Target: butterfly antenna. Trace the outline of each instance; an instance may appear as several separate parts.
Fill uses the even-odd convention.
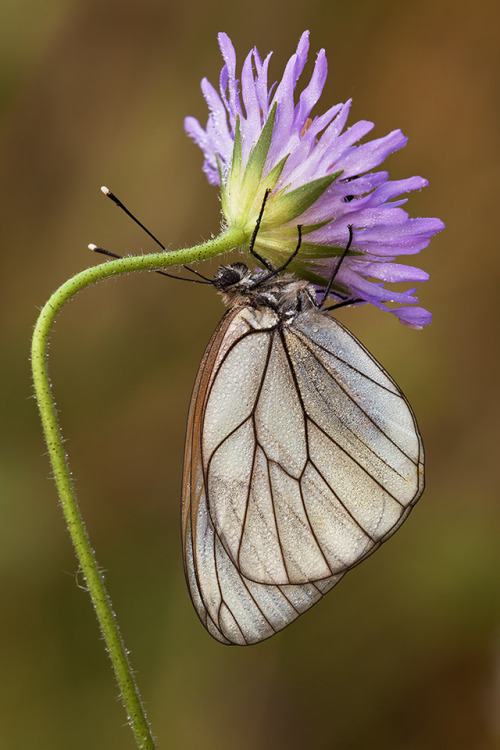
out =
[[[353,241],[353,229],[352,225],[348,225],[349,234],[349,238],[346,246],[337,264],[334,269],[324,293],[320,307],[323,307],[324,304],[329,295],[335,279],[339,272],[341,266],[348,253]]]
[[[249,252],[263,264],[265,268],[269,271],[274,272],[274,268],[268,261],[255,251],[254,247],[263,216],[266,203],[271,191],[270,189],[266,189],[263,200],[257,220],[250,242],[249,248]]]
[[[300,249],[302,241],[302,225],[297,225],[298,237],[297,244],[293,252],[286,261],[283,265],[276,269],[274,273],[277,274],[286,269],[291,262],[297,255]]]
[[[167,249],[161,241],[136,217],[110,189],[103,185],[101,188],[102,193],[114,203],[146,233],[162,250],[167,251]],[[210,281],[208,278],[189,266],[183,265],[184,268],[194,274],[201,278],[206,282]],[[164,275],[170,276],[171,275],[164,272],[158,272]],[[171,277],[174,278],[182,278],[180,277]]]
[[[124,257],[115,253],[110,251],[91,243],[88,246],[89,249],[94,252],[108,257],[116,259],[120,259]],[[180,280],[193,283],[206,284],[211,284],[212,282],[208,280],[190,279],[173,275],[161,270],[155,270],[155,272],[161,275],[166,276],[173,279]]]
[[[286,261],[283,265],[278,268],[271,271],[256,282],[254,286],[258,286],[263,283],[266,282],[271,278],[277,275],[288,267],[288,266],[298,253],[300,249],[302,240],[302,225],[297,225],[298,235],[298,241],[296,247],[293,252]]]

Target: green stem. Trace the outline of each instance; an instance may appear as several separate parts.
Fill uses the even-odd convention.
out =
[[[83,522],[74,492],[50,386],[47,351],[50,332],[56,316],[65,303],[80,291],[89,286],[112,276],[143,270],[155,270],[207,259],[244,243],[248,238],[236,230],[230,230],[213,240],[191,248],[170,252],[164,252],[119,259],[86,269],[64,283],[48,300],[41,312],[36,325],[32,342],[32,367],[34,387],[56,485],[65,519],[92,601],[113,667],[129,723],[135,736],[138,748],[142,750],[154,750],[155,745],[109,597]]]

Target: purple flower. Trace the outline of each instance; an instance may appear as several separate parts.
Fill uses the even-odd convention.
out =
[[[397,256],[415,254],[427,246],[432,236],[445,227],[437,218],[410,218],[402,206],[407,200],[400,195],[427,186],[427,181],[419,176],[390,182],[387,171],[374,171],[388,155],[406,145],[407,140],[399,129],[384,137],[363,143],[358,143],[373,127],[373,123],[361,120],[344,131],[351,102],[335,105],[321,115],[311,118],[311,112],[319,99],[328,73],[324,49],[318,53],[311,79],[295,100],[295,87],[306,63],[309,45],[309,32],[303,32],[295,54],[288,60],[281,82],[269,87],[267,77],[270,53],[263,61],[255,47],[246,57],[241,74],[241,85],[236,76],[236,57],[233,45],[225,33],[219,33],[219,43],[224,62],[220,77],[219,92],[204,78],[201,85],[210,112],[205,130],[192,116],[185,119],[185,130],[202,149],[205,158],[203,169],[210,183],[220,186],[223,216],[228,229],[236,227],[250,240],[266,191],[270,190],[256,244],[257,252],[279,265],[292,254],[297,242],[297,224],[302,225],[303,240],[300,251],[290,266],[290,270],[324,288],[348,242],[350,224],[353,228],[353,241],[336,277],[331,293],[338,302],[363,301],[394,313],[401,323],[420,329],[431,321],[431,313],[419,307],[389,309],[387,301],[411,306],[418,302],[413,289],[402,293],[385,289],[385,283],[426,281],[429,275],[418,268],[395,262]]]

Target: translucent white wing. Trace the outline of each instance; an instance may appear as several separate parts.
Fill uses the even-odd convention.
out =
[[[398,528],[423,490],[423,448],[412,411],[399,388],[365,349],[341,324],[314,308],[297,315],[292,323],[282,323],[269,308],[235,307],[226,314],[212,338],[201,365],[191,404],[185,456],[183,507],[183,536],[185,568],[193,602],[203,623],[214,637],[225,643],[257,643],[283,628],[322,597],[345,573],[372,552]]]

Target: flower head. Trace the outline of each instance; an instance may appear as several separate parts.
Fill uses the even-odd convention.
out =
[[[351,102],[334,105],[322,115],[311,117],[311,112],[319,99],[327,77],[327,63],[324,49],[318,53],[311,79],[295,100],[296,84],[306,64],[309,46],[309,33],[304,31],[278,85],[268,86],[268,69],[271,53],[263,61],[255,47],[244,60],[240,83],[236,77],[236,53],[227,34],[219,33],[219,43],[224,62],[220,77],[219,92],[204,78],[201,85],[210,112],[205,130],[192,116],[185,119],[185,130],[202,149],[205,158],[203,169],[210,183],[220,186],[223,215],[228,228],[239,227],[250,240],[266,191],[270,191],[255,246],[258,253],[280,265],[291,255],[297,243],[297,225],[301,224],[303,240],[299,253],[290,265],[290,270],[324,288],[348,242],[350,225],[353,229],[352,244],[336,275],[331,294],[338,302],[363,301],[394,313],[402,323],[419,329],[431,321],[431,313],[419,307],[388,308],[387,301],[411,306],[418,302],[413,290],[398,292],[385,289],[385,283],[426,281],[429,275],[418,268],[395,262],[397,256],[416,254],[428,245],[431,237],[445,227],[438,218],[412,218],[400,207],[407,201],[398,196],[427,185],[427,181],[419,176],[390,182],[387,171],[374,171],[389,154],[405,145],[407,140],[399,129],[384,137],[363,143],[358,143],[375,125],[363,120],[344,130]]]

